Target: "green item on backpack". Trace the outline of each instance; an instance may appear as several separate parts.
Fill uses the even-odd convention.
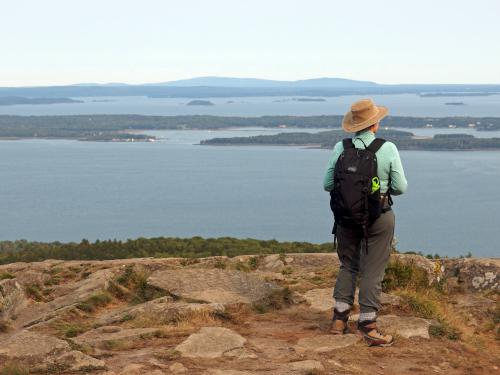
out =
[[[378,176],[376,176],[372,178],[372,194],[380,189],[380,181]]]

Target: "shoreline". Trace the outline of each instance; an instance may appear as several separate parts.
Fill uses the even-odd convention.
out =
[[[20,141],[27,140],[56,141],[69,141],[88,142],[111,143],[154,143],[159,141],[158,138],[154,137],[142,139],[129,138],[123,139],[113,139],[105,140],[62,137],[0,137],[0,141]],[[312,143],[302,144],[261,144],[217,143],[193,143],[192,146],[207,146],[238,147],[242,147],[246,148],[251,147],[278,147],[283,148],[287,147],[304,149],[325,150],[331,150],[331,147],[322,147],[321,144]],[[400,148],[399,151],[411,151],[434,152],[444,152],[448,151],[455,152],[476,152],[480,151],[489,152],[496,152],[500,151],[500,148],[482,148],[460,149],[451,148],[435,149],[407,148]],[[423,137],[417,139],[433,139],[430,137]],[[133,134],[143,134],[141,133],[130,133]]]
[[[281,147],[299,148],[304,149],[327,150],[333,150],[329,147],[321,147],[321,145],[313,144],[231,144],[227,143],[223,144],[203,144],[199,143],[197,144],[192,144],[195,146],[210,146],[215,147],[219,146],[226,147]],[[480,151],[489,152],[499,152],[500,148],[496,149],[492,149],[486,148],[482,149],[481,148],[477,149],[435,149],[431,150],[427,149],[399,149],[399,151],[410,151],[433,152],[444,152],[448,151],[455,152],[476,152]]]

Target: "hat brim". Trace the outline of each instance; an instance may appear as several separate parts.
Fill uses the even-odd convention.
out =
[[[378,122],[382,119],[387,116],[388,112],[388,108],[383,106],[377,106],[379,112],[374,116],[360,123],[354,123],[352,117],[352,112],[349,111],[343,118],[342,127],[344,131],[352,133],[360,131],[369,127],[374,124]]]

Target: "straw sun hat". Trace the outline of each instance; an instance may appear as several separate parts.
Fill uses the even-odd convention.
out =
[[[388,109],[385,107],[375,105],[372,99],[363,99],[352,104],[351,109],[344,117],[342,124],[343,129],[347,132],[357,132],[367,128],[378,122],[388,114]]]

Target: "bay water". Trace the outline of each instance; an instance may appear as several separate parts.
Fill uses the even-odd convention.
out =
[[[347,95],[339,97],[324,97],[324,101],[310,102],[298,101],[296,97],[254,97],[232,98],[202,98],[214,104],[209,106],[187,105],[191,98],[159,98],[137,97],[95,97],[73,98],[84,102],[43,105],[22,105],[0,106],[0,114],[25,115],[124,114],[165,115],[198,115],[237,116],[290,115],[339,115],[344,113],[354,101],[367,96],[365,95]],[[391,115],[428,117],[459,116],[496,117],[500,116],[500,95],[461,97],[421,97],[415,94],[400,94],[394,95],[372,95],[376,103],[388,106]],[[446,103],[460,101],[464,105],[446,105]]]
[[[269,131],[256,129],[232,129],[222,133],[203,131],[159,131],[160,141],[153,143],[106,143],[63,140],[34,140],[0,141],[0,240],[25,239],[43,241],[70,241],[161,236],[189,237],[197,235],[205,237],[231,236],[294,241],[326,242],[334,240],[331,235],[332,217],[329,207],[329,195],[322,190],[322,179],[331,151],[293,147],[267,147],[200,146],[198,141],[215,136],[239,136]],[[499,256],[500,200],[496,198],[500,180],[500,152],[437,152],[401,151],[409,183],[408,194],[394,198],[397,221],[396,234],[400,250],[455,256],[470,252],[477,256]]]
[[[297,129],[246,128],[221,130],[151,131],[144,132],[158,137],[160,141],[152,143],[108,143],[65,140],[34,140],[0,141],[0,240],[70,241],[161,236],[189,237],[197,235],[207,237],[229,236],[294,241],[326,242],[334,240],[330,234],[333,221],[328,203],[330,197],[322,189],[322,179],[331,151],[296,147],[262,146],[199,146],[200,140],[216,137],[248,136],[293,131]],[[456,256],[471,252],[476,256],[500,256],[500,201],[497,197],[500,184],[500,151],[450,152],[402,151],[401,155],[409,182],[408,194],[395,198],[396,232],[399,250]],[[245,116],[341,114],[357,96],[335,97],[321,102],[302,102],[280,97],[240,98],[213,98],[214,106],[186,106],[188,99],[176,98],[153,99],[142,97],[84,98],[84,103],[43,105],[0,106],[0,114],[31,115],[50,115],[107,113],[158,115],[205,114]],[[415,95],[379,95],[374,100],[389,106],[393,115],[420,116],[500,116],[500,95],[457,98],[421,98]],[[437,133],[467,133],[479,137],[500,137],[500,132],[478,132],[473,129],[408,129],[417,135],[431,136]],[[462,100],[464,106],[446,106],[444,102]],[[325,129],[299,130],[315,132]]]

